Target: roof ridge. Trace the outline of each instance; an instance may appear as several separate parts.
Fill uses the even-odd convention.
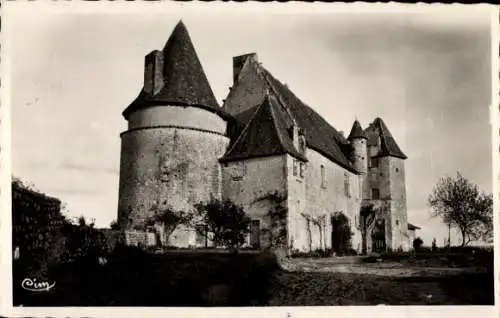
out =
[[[263,77],[263,78],[266,82],[271,88],[276,96],[277,100],[285,110],[289,116],[292,122],[295,126],[298,126],[297,122],[295,118],[288,107],[286,105],[282,99],[281,96],[278,91],[274,86],[272,82],[270,81],[265,73],[266,72],[259,72],[258,74]],[[260,68],[262,66],[258,65],[259,69]]]

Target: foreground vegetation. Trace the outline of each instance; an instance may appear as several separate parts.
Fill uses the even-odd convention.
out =
[[[477,305],[493,304],[494,300],[492,270],[485,274],[469,274],[457,276],[396,278],[378,277],[357,274],[289,272],[280,269],[274,256],[266,253],[222,253],[170,252],[166,254],[154,254],[130,247],[117,247],[106,259],[106,264],[100,264],[96,258],[83,257],[76,261],[56,265],[49,269],[50,280],[58,282],[52,291],[33,293],[18,288],[24,273],[15,269],[14,297],[15,305],[34,306],[238,306],[371,305],[384,304],[393,305],[423,305],[427,304],[456,305],[460,304]]]

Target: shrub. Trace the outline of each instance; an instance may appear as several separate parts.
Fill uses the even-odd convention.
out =
[[[417,238],[413,240],[413,247],[416,252],[420,252],[419,251],[423,244],[423,240],[419,237],[417,237]]]

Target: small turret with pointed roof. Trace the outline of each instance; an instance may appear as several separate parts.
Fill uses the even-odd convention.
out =
[[[358,120],[355,120],[352,127],[351,131],[348,137],[348,140],[351,141],[358,138],[367,139],[367,137],[362,128]]]
[[[353,124],[351,131],[348,137],[351,147],[351,152],[350,159],[352,163],[355,168],[360,174],[364,174],[367,172],[368,164],[367,146],[366,143],[367,138],[358,120],[356,119]]]
[[[373,147],[374,146],[379,146],[378,153],[374,154],[375,156],[380,157],[390,156],[402,159],[407,159],[407,157],[401,150],[390,131],[383,120],[378,116],[374,121],[367,129],[366,133],[368,137],[368,145]],[[379,145],[378,140],[380,143]]]
[[[161,105],[178,106],[190,106],[203,108],[227,118],[227,115],[218,104],[209,83],[196,52],[186,27],[181,19],[174,29],[162,51],[154,51],[146,56],[145,79],[144,87],[132,104],[125,109],[123,115],[126,119],[132,113],[138,110],[151,106]]]

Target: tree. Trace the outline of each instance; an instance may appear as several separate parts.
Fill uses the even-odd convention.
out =
[[[176,211],[170,207],[159,209],[155,205],[152,210],[155,210],[155,215],[146,222],[148,226],[154,226],[155,224],[159,224],[163,226],[164,232],[164,237],[167,244],[170,237],[176,229],[181,225],[189,225],[192,218],[192,214],[182,211]]]
[[[229,200],[220,200],[212,198],[210,201],[204,203],[202,202],[195,205],[195,212],[191,224],[199,234],[205,236],[206,240],[210,236],[216,246],[224,246],[232,249],[236,249],[242,246],[249,231],[250,218],[245,213],[242,207],[235,204]]]
[[[110,229],[113,230],[119,230],[120,228],[120,227],[117,221],[115,220],[113,220],[110,224]]]
[[[481,240],[491,241],[492,237],[493,229],[492,219],[493,215],[493,203],[492,196],[479,191],[478,186],[474,184],[457,172],[454,178],[447,176],[440,179],[434,188],[428,200],[430,205],[433,210],[433,217],[441,217],[444,223],[459,230],[462,238],[461,246],[465,246],[475,240]]]

